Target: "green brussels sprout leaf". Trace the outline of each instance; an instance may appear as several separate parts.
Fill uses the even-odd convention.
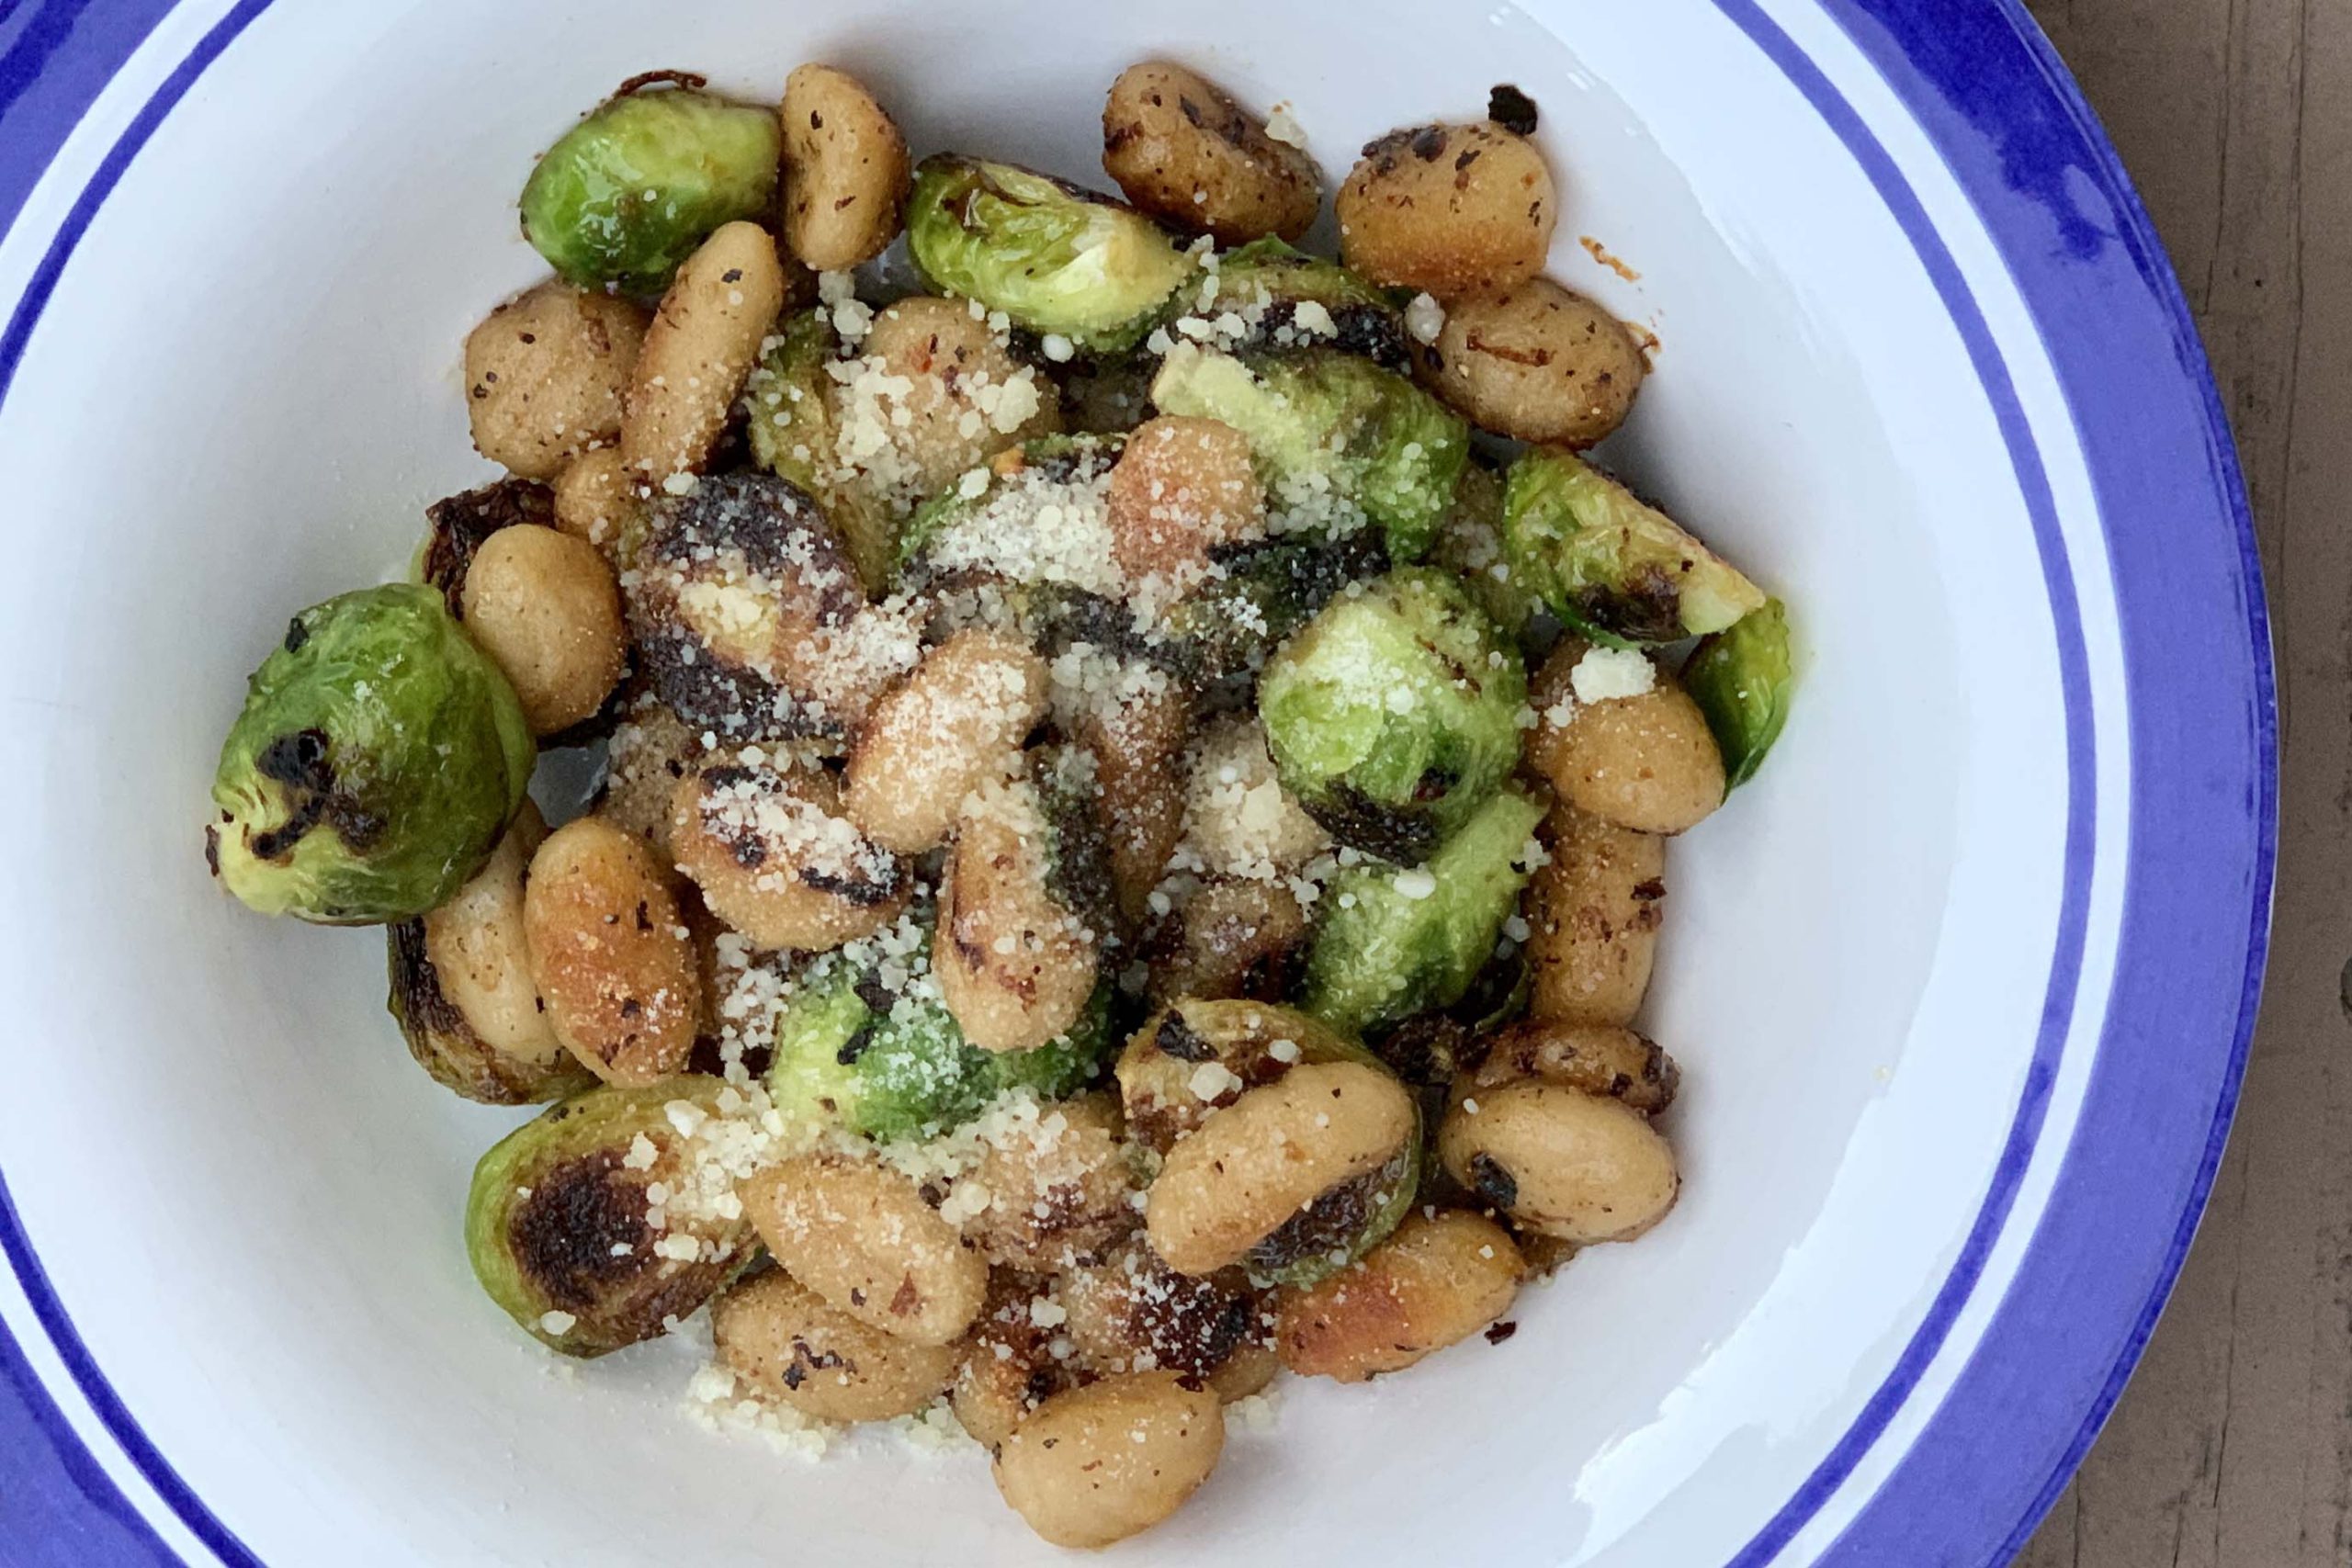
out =
[[[582,287],[613,286],[634,296],[659,296],[677,268],[711,232],[733,220],[762,218],[772,209],[780,175],[782,128],[773,108],[736,103],[698,90],[702,78],[663,72],[633,81],[576,124],[540,157],[521,194],[520,206],[524,235],[562,276]],[[667,91],[639,91],[659,81],[678,83]]]
[[[1282,781],[1308,813],[1343,841],[1401,863],[1423,861],[1499,787],[1519,761],[1527,680],[1521,656],[1458,581],[1434,569],[1407,568],[1335,599],[1266,664],[1257,688],[1260,711]]]
[[[1409,380],[1356,355],[1328,349],[1243,359],[1180,344],[1168,356],[1152,386],[1153,401],[1163,413],[1218,419],[1246,434],[1275,508],[1329,535],[1343,532],[1365,519],[1384,530],[1390,558],[1408,563],[1426,554],[1453,501],[1456,482],[1469,454],[1467,423]]]
[[[1359,1032],[1458,1002],[1494,953],[1498,936],[1532,870],[1526,846],[1545,808],[1533,798],[1513,787],[1495,795],[1422,867],[1406,870],[1368,864],[1349,868],[1333,880],[1317,904],[1323,912],[1309,952],[1302,1006],[1336,1029]]]
[[[1111,354],[1131,347],[1148,333],[1173,293],[1194,272],[1194,262],[1158,224],[1124,204],[1016,165],[942,154],[927,159],[916,171],[906,217],[910,254],[922,273],[941,292],[976,300],[1035,333],[1065,335],[1079,348]]]
[[[221,818],[207,829],[207,855],[222,884],[254,910],[333,924],[372,924],[422,915],[451,897],[483,863],[525,795],[537,747],[508,680],[450,616],[437,590],[420,584],[391,584],[345,594],[301,613],[251,679],[245,702],[223,745],[211,794]]]
[[[1765,603],[1763,592],[1663,513],[1640,502],[1627,488],[1570,452],[1532,448],[1512,464],[1507,481],[1503,524],[1505,543],[1514,576],[1566,622],[1598,641],[1617,647],[1655,645],[1722,631]]]
[[[1776,598],[1697,645],[1681,673],[1682,684],[1702,712],[1724,756],[1727,792],[1752,777],[1781,733],[1788,715],[1794,684],[1794,671],[1786,607]]]

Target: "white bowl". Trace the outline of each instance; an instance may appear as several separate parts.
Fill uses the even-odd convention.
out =
[[[1796,717],[1762,778],[1673,851],[1671,917],[1647,1025],[1686,1065],[1681,1206],[1639,1246],[1597,1248],[1521,1302],[1509,1344],[1470,1343],[1370,1390],[1290,1382],[1275,1431],[1245,1433],[1200,1501],[1123,1555],[1147,1562],[1973,1564],[2013,1550],[2097,1427],[2169,1285],[2213,1168],[2252,1013],[2268,894],[2274,740],[2260,590],[2226,437],[2173,280],[2107,144],[2021,10],[2003,0],[1867,8],[1838,0],[1454,6],[1205,0],[1170,14],[1065,0],[782,6],[185,0],[32,0],[0,24],[0,470],[10,477],[0,662],[9,674],[0,829],[15,892],[0,949],[0,1559],[14,1563],[1033,1562],[1050,1557],[997,1502],[975,1456],[921,1460],[881,1445],[811,1468],[679,1420],[687,1346],[561,1369],[514,1331],[469,1278],[458,1227],[470,1163],[516,1116],[460,1104],[414,1071],[384,1014],[381,939],[254,919],[207,883],[196,835],[215,748],[250,670],[297,607],[399,568],[427,501],[489,477],[469,450],[455,366],[463,331],[543,266],[518,238],[511,204],[536,150],[618,80],[646,66],[687,66],[763,98],[805,57],[866,74],[923,152],[952,144],[1091,176],[1102,89],[1133,58],[1175,53],[1261,105],[1287,98],[1335,177],[1363,139],[1401,122],[1478,113],[1494,82],[1530,91],[1566,197],[1555,272],[1658,334],[1657,372],[1612,457],[1792,601],[1807,653]]]

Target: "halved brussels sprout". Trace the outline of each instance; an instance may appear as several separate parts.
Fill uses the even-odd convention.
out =
[[[1400,863],[1421,862],[1498,787],[1519,761],[1527,677],[1520,655],[1458,581],[1434,569],[1407,568],[1337,598],[1266,664],[1258,686],[1260,712],[1282,781],[1309,814],[1342,841]]]
[[[598,1088],[552,1107],[492,1146],[476,1167],[467,1204],[466,1236],[470,1261],[485,1292],[526,1331],[561,1354],[591,1358],[661,1335],[671,1321],[689,1315],[737,1275],[756,1251],[757,1238],[748,1220],[690,1217],[679,1199],[686,1167],[680,1135],[666,1109],[681,1100],[709,1114],[726,1086],[712,1078],[687,1076],[643,1089]],[[653,1203],[647,1190],[659,1182],[670,1190],[663,1204]]]
[[[1433,544],[1430,561],[1456,575],[1492,619],[1515,641],[1524,644],[1541,601],[1522,584],[1509,562],[1501,531],[1505,482],[1500,473],[1475,457],[1460,476],[1452,505]]]
[[[650,297],[662,293],[676,268],[709,234],[729,221],[764,217],[773,206],[780,171],[783,133],[775,109],[732,102],[699,90],[704,79],[678,73],[657,73],[634,79],[564,134],[539,158],[522,193],[520,208],[525,236],[562,276],[582,287],[615,285],[624,293]],[[668,90],[642,90],[671,83]]]
[[[1268,236],[1242,245],[1218,258],[1216,299],[1199,314],[1234,308],[1250,321],[1250,347],[1259,348],[1324,345],[1363,357],[1386,369],[1404,373],[1410,368],[1408,343],[1401,311],[1385,293],[1336,262],[1300,252],[1276,236]]]
[[[1069,559],[1070,529],[1056,527],[1053,537],[1039,537],[1038,519],[1044,508],[1100,510],[1100,496],[1125,445],[1123,435],[1058,434],[1035,438],[999,455],[912,513],[900,535],[898,554],[901,570],[933,563],[956,571],[977,570],[1026,584],[1052,581],[1090,581],[1116,566],[1105,554]]]
[[[1243,358],[1181,344],[1167,356],[1151,392],[1159,412],[1216,419],[1248,434],[1277,513],[1287,513],[1293,531],[1306,525],[1328,535],[1348,531],[1364,518],[1383,529],[1391,558],[1405,563],[1425,555],[1447,511],[1469,449],[1467,423],[1408,379],[1353,355],[1329,349]]]
[[[939,153],[918,167],[907,212],[907,236],[911,259],[936,288],[999,310],[1035,333],[1065,336],[1077,347],[1110,354],[1125,350],[1146,335],[1177,287],[1193,274],[1194,263],[1159,225],[1123,203],[1017,165]]]
[[[854,728],[880,685],[911,663],[914,652],[869,635],[866,601],[848,550],[813,498],[787,481],[763,473],[705,476],[684,493],[661,495],[652,504],[651,527],[625,594],[637,660],[663,702],[689,723],[731,740],[837,735]]]
[[[1563,620],[1597,640],[1619,647],[1656,645],[1724,630],[1766,603],[1761,590],[1658,510],[1645,504],[1620,482],[1566,450],[1531,449],[1512,464],[1508,476],[1503,519],[1504,538],[1513,573],[1521,586],[1540,596]]]
[[[1066,1097],[1094,1077],[1108,1039],[1110,990],[1099,987],[1079,1026],[1046,1045],[1026,1052],[989,1053],[967,1043],[943,1002],[930,969],[931,910],[881,936],[818,956],[789,976],[775,1027],[775,1053],[766,1085],[786,1116],[885,1140],[933,1134],[960,1125],[1009,1089],[1028,1088],[1047,1099]]]
[[[828,312],[821,309],[787,316],[769,341],[746,387],[747,432],[753,457],[761,466],[818,500],[848,547],[861,580],[871,592],[886,586],[897,555],[896,525],[888,508],[840,479],[840,433],[830,389],[834,384],[825,367],[837,356],[839,340]]]
[[[344,594],[294,616],[283,640],[250,679],[246,700],[223,745],[211,794],[221,818],[207,829],[207,858],[222,885],[256,911],[333,924],[368,924],[418,916],[445,901],[482,866],[526,793],[537,749],[511,684],[449,615],[439,592],[420,584],[391,584]]]
[[[1348,585],[1386,572],[1390,561],[1385,541],[1377,531],[1364,530],[1330,539],[1292,538],[1257,542],[1219,553],[1211,581],[1168,610],[1164,624],[1177,642],[1182,673],[1213,682],[1257,672],[1278,647],[1306,625]]]
[[[1545,808],[1531,796],[1512,787],[1494,796],[1421,867],[1408,869],[1365,864],[1343,870],[1317,903],[1323,913],[1309,954],[1301,1006],[1337,1029],[1358,1032],[1459,1001],[1495,951],[1498,936],[1532,870],[1526,846]]]
[[[1724,630],[1705,637],[1692,652],[1679,676],[1685,690],[1699,706],[1724,758],[1726,793],[1753,776],[1785,725],[1794,686],[1794,671],[1786,606],[1773,598]]]

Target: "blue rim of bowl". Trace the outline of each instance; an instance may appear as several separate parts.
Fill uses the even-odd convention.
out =
[[[2081,94],[2017,0],[1818,0],[1926,132],[1995,243],[2027,303],[2078,429],[2105,531],[2123,641],[2132,774],[2125,901],[2112,994],[2073,1143],[2017,1271],[1943,1401],[1820,1560],[1848,1568],[1894,1562],[2003,1562],[2019,1549],[2094,1438],[2145,1342],[2186,1253],[2219,1162],[2250,1038],[2265,953],[2275,846],[2276,723],[2267,625],[2253,531],[2225,420],[2186,302],[2130,182]],[[2088,840],[2090,716],[2067,561],[2030,432],[1988,326],[1918,198],[1857,110],[1755,0],[1715,0],[1846,144],[1915,245],[1985,382],[2035,520],[2060,629],[2070,758],[2067,899],[2040,1044],[1977,1225],[1924,1321],[1850,1430],[1740,1554],[1740,1568],[1770,1561],[1840,1489],[1911,1393],[1977,1285],[2039,1132],[2079,964]],[[85,110],[165,13],[170,0],[28,0],[0,11],[0,217],[9,220]],[[26,1416],[0,1425],[0,1459],[17,1476],[0,1529],[33,1512],[90,1543],[75,1562],[171,1562],[171,1551],[85,1449],[4,1329],[0,1367]],[[0,1246],[79,1393],[158,1496],[209,1551],[241,1568],[259,1562],[199,1501],[140,1429],[85,1348],[46,1280],[0,1180]],[[170,109],[270,0],[242,0],[180,61],[98,165],[0,335],[0,400],[62,266],[106,196]]]

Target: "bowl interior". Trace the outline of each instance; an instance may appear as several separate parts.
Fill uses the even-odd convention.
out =
[[[46,310],[0,419],[18,525],[0,634],[19,697],[5,812],[20,888],[57,890],[10,944],[0,1163],[52,1282],[135,1418],[223,1523],[269,1562],[1031,1562],[1049,1557],[996,1502],[978,1454],[921,1459],[877,1441],[814,1467],[690,1427],[677,1412],[696,1349],[675,1342],[573,1369],[540,1354],[480,1295],[458,1231],[471,1162],[518,1116],[460,1104],[414,1070],[384,1011],[381,937],[252,919],[208,885],[197,837],[215,749],[249,671],[297,608],[402,566],[430,500],[491,477],[469,448],[456,364],[469,325],[543,268],[518,237],[511,204],[536,150],[624,76],[672,65],[764,100],[802,59],[830,59],[874,83],[921,152],[956,146],[1097,180],[1101,91],[1136,57],[1181,57],[1262,107],[1287,99],[1335,181],[1362,141],[1400,123],[1476,116],[1498,81],[1533,96],[1565,203],[1554,272],[1658,336],[1657,372],[1610,457],[1792,602],[1807,654],[1797,716],[1763,777],[1671,851],[1668,928],[1646,1028],[1683,1062],[1688,1094],[1671,1121],[1687,1189],[1670,1221],[1637,1246],[1596,1249],[1521,1301],[1509,1344],[1473,1342],[1369,1390],[1288,1382],[1274,1430],[1244,1433],[1202,1501],[1129,1553],[1161,1563],[1253,1560],[1694,1563],[1733,1554],[1825,1454],[1882,1381],[1965,1236],[2026,1071],[2054,925],[2064,747],[2032,544],[1985,398],[1917,260],[1860,172],[1795,89],[1710,5],[1430,8],[1365,0],[1341,24],[1313,0],[1201,0],[1176,18],[1069,0],[647,8],[617,0],[369,7],[278,0],[206,73],[107,198]],[[1959,628],[1989,619],[2024,634],[1967,647]]]

